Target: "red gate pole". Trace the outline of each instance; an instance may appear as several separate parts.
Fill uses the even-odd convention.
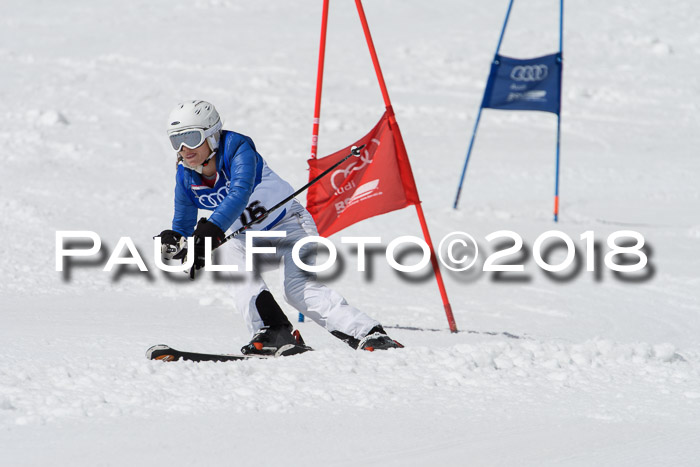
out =
[[[324,0],[323,3],[321,31],[317,77],[315,103],[313,120],[312,135],[310,158],[315,160],[317,157],[318,138],[319,132],[320,120],[321,100],[323,80],[325,55],[327,29],[329,5],[329,0]],[[298,322],[304,322],[304,315],[300,312],[298,316]]]
[[[317,155],[317,151],[320,119],[321,101],[324,67],[325,55],[326,39],[329,4],[329,0],[324,0],[323,4],[322,21],[319,54],[315,102],[312,133],[311,159],[316,159]]]
[[[401,133],[396,120],[381,69],[361,0],[355,0],[356,5],[377,77],[389,118],[390,123],[393,130],[399,158],[405,158],[404,164],[399,164],[401,171],[401,178],[410,184],[415,193],[417,201],[415,204],[422,231],[426,242],[430,249],[431,261],[445,311],[449,327],[452,332],[457,332],[457,327],[440,270],[438,261],[418,195],[416,186]]]

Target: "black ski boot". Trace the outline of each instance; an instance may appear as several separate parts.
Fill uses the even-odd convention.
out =
[[[241,348],[241,352],[245,355],[275,356],[275,357],[292,355],[312,350],[310,347],[306,346],[298,330],[292,331],[291,326],[281,325],[283,326],[267,326],[260,329],[253,337],[249,344]]]
[[[371,329],[365,337],[359,341],[358,348],[366,351],[383,350],[394,348],[404,348],[404,346],[398,342],[390,338],[386,333],[381,325],[378,325]]]

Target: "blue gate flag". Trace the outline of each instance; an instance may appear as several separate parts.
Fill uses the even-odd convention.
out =
[[[506,110],[525,110],[550,112],[559,115],[561,107],[560,95],[562,71],[562,53],[556,53],[549,55],[528,59],[518,59],[496,55],[492,64],[481,107],[486,108]]]
[[[559,31],[559,49],[557,53],[530,59],[519,59],[503,56],[499,54],[514,1],[510,0],[482,100],[474,125],[453,207],[457,208],[470,157],[474,144],[482,112],[486,108],[505,110],[524,110],[550,112],[557,115],[555,185],[554,208],[554,221],[558,223],[559,211],[560,136],[561,132],[561,108],[563,33],[564,0],[560,0]]]

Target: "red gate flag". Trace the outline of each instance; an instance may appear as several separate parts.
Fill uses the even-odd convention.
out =
[[[322,159],[316,159],[320,119],[321,98],[329,4],[329,0],[323,0],[323,8],[313,127],[310,167],[310,181],[316,179],[326,170],[334,170],[310,186],[307,198],[307,208],[314,217],[321,235],[327,236],[364,219],[405,207],[414,204],[425,240],[430,248],[432,265],[451,332],[457,332],[457,328],[446,291],[425,218],[400,130],[397,124],[361,0],[355,0],[356,6],[384,102],[386,111],[372,131],[354,144],[358,147],[364,145],[359,158],[343,159],[351,149],[351,145]],[[335,163],[340,163],[339,169],[330,169]],[[300,312],[299,321],[303,321],[303,316]]]
[[[396,145],[394,128],[395,120],[388,110],[371,131],[357,142],[326,157],[308,160],[310,171],[309,178],[312,179],[340,160],[350,152],[352,146],[365,145],[359,157],[352,157],[308,189],[307,208],[316,222],[320,235],[326,237],[364,219],[403,208],[420,202],[408,159],[403,144]]]

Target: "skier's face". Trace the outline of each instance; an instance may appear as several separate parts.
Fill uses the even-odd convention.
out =
[[[204,143],[198,147],[194,149],[187,148],[185,145],[179,153],[179,154],[190,167],[196,167],[203,164],[204,162],[211,153],[211,150],[207,141],[204,141]]]

